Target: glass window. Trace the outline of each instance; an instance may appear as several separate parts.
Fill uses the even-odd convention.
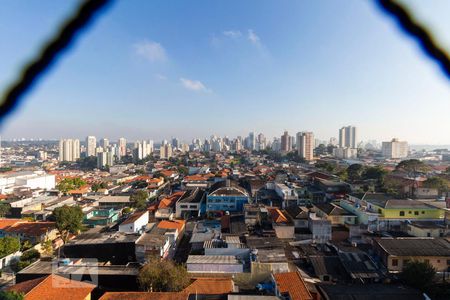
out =
[[[401,216],[405,216],[405,212],[404,211],[400,211],[399,214]]]
[[[398,266],[398,259],[392,259],[392,266]]]

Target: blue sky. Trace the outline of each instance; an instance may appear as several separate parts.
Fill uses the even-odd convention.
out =
[[[143,1],[116,1],[58,62],[26,97],[23,106],[3,123],[0,132],[3,138],[48,138],[97,136],[115,139],[123,135],[131,140],[141,138],[161,139],[176,136],[184,140],[212,135],[246,135],[249,131],[262,132],[270,137],[281,135],[285,129],[294,134],[298,131],[311,130],[322,140],[337,135],[338,128],[351,124],[358,126],[361,139],[385,140],[395,137],[415,143],[450,144],[450,82],[441,73],[436,64],[424,56],[414,41],[400,32],[394,21],[385,15],[370,1],[351,0],[343,1],[326,0],[320,1]],[[56,31],[59,23],[77,6],[77,1],[3,0],[0,15],[0,89],[4,89],[15,77],[20,66],[35,54],[38,46]],[[420,20],[432,27],[441,43],[450,49],[450,1],[406,1]]]

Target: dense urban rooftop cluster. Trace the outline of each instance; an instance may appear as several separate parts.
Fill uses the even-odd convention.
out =
[[[409,150],[407,144],[394,139],[379,146],[376,142],[358,143],[356,127],[348,126],[339,130],[339,139],[316,141],[312,132],[299,132],[294,138],[286,133],[270,142],[261,134],[231,139],[213,136],[205,141],[194,139],[190,145],[175,139],[157,144],[145,140],[128,143],[123,137],[114,144],[103,138],[99,144],[92,135],[83,143],[76,139],[63,139],[59,141],[20,141],[3,143],[0,182],[0,246],[3,293],[19,293],[27,299],[61,298],[82,299],[405,299],[448,299],[450,286],[450,151],[446,149],[415,152]]]

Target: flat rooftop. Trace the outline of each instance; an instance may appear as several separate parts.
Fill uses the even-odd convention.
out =
[[[20,271],[19,273],[24,274],[49,274],[53,273],[62,274],[87,274],[110,275],[125,275],[136,276],[139,272],[138,266],[132,265],[111,265],[99,264],[83,263],[83,262],[73,265],[65,265],[57,266],[57,261],[42,261],[40,260],[27,267]]]
[[[132,234],[120,232],[114,232],[112,233],[84,233],[80,235],[66,244],[68,246],[76,245],[91,244],[104,244],[125,243],[135,243],[139,239],[140,235],[138,234]]]
[[[189,255],[189,256],[186,263],[189,264],[237,264],[241,265],[242,263],[233,256],[217,255]]]

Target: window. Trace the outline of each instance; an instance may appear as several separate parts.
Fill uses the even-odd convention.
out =
[[[425,211],[420,212],[423,214],[425,214]]]
[[[393,267],[398,266],[398,259],[392,259],[392,266],[395,266]]]
[[[416,211],[415,210],[414,215],[419,215],[419,213],[420,212]]]
[[[408,214],[411,214],[413,212],[409,211]]]
[[[404,211],[400,211],[399,214],[401,216],[405,216],[405,212]]]

